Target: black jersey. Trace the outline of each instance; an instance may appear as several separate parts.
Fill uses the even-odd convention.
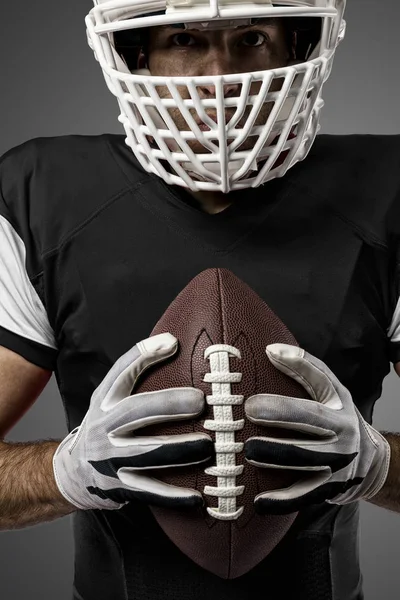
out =
[[[309,156],[282,177],[257,188],[232,193],[232,205],[214,216],[201,211],[189,193],[143,171],[120,136],[106,135],[95,137],[76,136],[33,140],[3,155],[0,165],[0,343],[40,366],[54,371],[64,405],[69,430],[80,424],[88,408],[91,395],[118,357],[148,334],[178,293],[200,272],[211,267],[228,268],[257,292],[293,333],[301,346],[325,362],[350,391],[363,417],[371,424],[374,404],[381,394],[382,382],[392,363],[400,360],[399,255],[400,215],[400,136],[318,136]],[[360,600],[362,596],[358,552],[358,503],[340,507],[325,503],[304,509],[277,548],[248,574],[234,580],[223,580],[195,565],[172,544],[143,503],[133,502],[117,511],[78,511],[73,515],[76,555],[74,600],[243,600],[263,592],[271,600]]]

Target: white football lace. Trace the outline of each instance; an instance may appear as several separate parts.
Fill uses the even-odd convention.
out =
[[[203,381],[212,384],[212,394],[206,396],[207,404],[213,406],[214,419],[205,420],[204,428],[215,432],[216,465],[204,470],[206,474],[217,477],[217,486],[205,486],[203,494],[218,498],[218,507],[207,507],[208,513],[215,518],[222,520],[235,520],[241,515],[244,509],[243,507],[237,507],[237,496],[243,494],[244,486],[236,486],[236,477],[243,472],[244,465],[236,465],[236,454],[243,450],[243,443],[235,442],[235,432],[244,428],[244,419],[234,421],[232,406],[243,404],[244,396],[231,394],[231,383],[241,382],[242,373],[230,372],[229,356],[241,358],[241,353],[236,347],[221,344],[208,347],[204,353],[204,357],[210,361],[210,372],[206,373]]]

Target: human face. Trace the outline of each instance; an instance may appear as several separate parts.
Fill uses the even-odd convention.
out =
[[[160,26],[149,29],[148,64],[151,74],[155,76],[172,77],[210,76],[252,72],[279,68],[287,65],[292,56],[292,49],[287,41],[287,35],[282,19],[262,19],[257,24],[230,29],[213,30],[179,29],[168,26]],[[170,115],[180,131],[190,130],[189,126],[178,108],[169,109]],[[207,83],[197,88],[200,99],[215,99],[215,86]],[[240,97],[241,83],[224,84],[224,97]],[[263,105],[254,125],[264,125],[273,107],[271,102]],[[189,141],[190,148],[196,152],[204,152],[204,146],[198,141]],[[163,98],[171,97],[167,86],[157,86],[157,93]],[[239,149],[244,150],[252,148],[256,140],[249,137]],[[187,86],[177,86],[183,99],[191,98]],[[249,94],[256,95],[260,88],[261,82],[252,82]],[[208,130],[207,125],[201,123],[194,109],[189,110],[203,130]],[[282,85],[282,80],[275,79],[270,91],[278,91]],[[243,126],[252,106],[248,106],[237,127]],[[235,109],[226,110],[226,122],[232,118]],[[209,109],[205,112],[215,121],[215,110]]]

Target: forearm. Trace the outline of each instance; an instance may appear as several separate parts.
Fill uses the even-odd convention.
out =
[[[53,441],[30,443],[11,443],[0,441],[0,530],[17,529],[47,521],[53,520],[73,512],[76,508],[65,500],[59,491],[54,478],[52,459],[59,442]]]
[[[385,483],[378,494],[368,501],[373,504],[400,513],[400,434],[396,433],[391,433],[381,432],[388,441],[391,448],[391,454],[389,472]]]

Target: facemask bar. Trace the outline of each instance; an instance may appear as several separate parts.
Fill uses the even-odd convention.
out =
[[[172,24],[179,22],[189,23],[199,21],[210,21],[216,19],[223,20],[241,18],[247,19],[251,18],[284,17],[316,17],[336,19],[338,13],[337,9],[332,6],[332,2],[328,2],[329,6],[324,7],[298,6],[273,6],[269,1],[257,3],[238,0],[236,5],[231,1],[221,5],[221,0],[215,0],[199,5],[197,3],[178,11],[166,5],[165,1],[151,0],[141,3],[130,0],[113,0],[98,5],[91,10],[87,18],[93,25],[95,34],[100,35],[129,29],[144,28],[154,26]]]

